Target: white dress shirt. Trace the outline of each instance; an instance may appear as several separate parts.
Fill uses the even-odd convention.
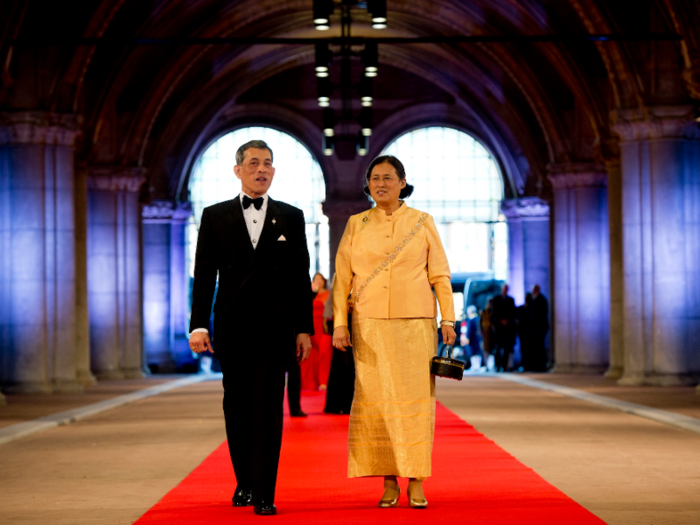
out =
[[[259,211],[258,211],[252,203],[247,209],[243,209],[243,197],[248,195],[243,190],[240,194],[240,205],[253,248],[256,249],[261,235],[266,215],[268,204],[268,195],[266,194],[262,195],[263,203]],[[208,333],[208,329],[204,328],[197,328],[191,332],[193,333],[200,332]]]
[[[254,249],[256,248],[262,231],[266,215],[268,204],[268,195],[266,194],[262,195],[263,203],[259,211],[258,211],[252,203],[247,209],[243,209],[243,197],[248,195],[244,192],[241,192],[240,197],[240,203],[248,232]]]

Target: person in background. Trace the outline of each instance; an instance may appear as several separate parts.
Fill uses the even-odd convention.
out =
[[[333,349],[333,355],[328,383],[328,388],[326,394],[326,404],[324,409],[324,413],[345,415],[350,413],[354,394],[355,370],[352,347],[347,347],[345,350]],[[334,325],[333,309],[332,300],[328,300],[324,312],[325,327],[327,327],[327,333],[332,334]],[[329,291],[332,298],[333,295],[333,285]]]
[[[533,370],[542,372],[547,370],[549,361],[545,343],[547,334],[549,330],[548,303],[547,298],[541,293],[539,285],[534,285],[532,293],[533,300],[532,309],[532,316],[531,320],[532,326],[532,342]]]
[[[467,324],[466,337],[466,343],[469,347],[463,346],[466,350],[468,347],[471,365],[470,370],[477,371],[481,368],[482,360],[482,355],[480,343],[479,328],[479,318],[476,306],[470,305],[467,309],[467,320],[464,322]]]
[[[516,329],[516,309],[514,299],[508,295],[509,286],[505,282],[502,286],[500,295],[494,297],[492,305],[493,310],[491,318],[495,331],[496,338],[495,345],[495,359],[496,371],[501,372],[506,371],[509,366],[509,359],[511,355],[515,341]]]
[[[493,299],[489,297],[485,309],[481,312],[480,319],[480,326],[483,343],[483,364],[489,372],[495,369],[493,350],[495,345],[495,335],[492,323]]]
[[[437,352],[437,299],[442,317],[440,326],[445,344],[453,344],[456,338],[454,306],[448,261],[434,222],[430,215],[408,206],[403,199],[411,195],[414,188],[407,183],[404,166],[395,156],[382,156],[373,160],[367,169],[365,190],[377,204],[373,209],[350,217],[337,252],[333,302],[335,323],[333,345],[340,350],[353,345],[356,368],[356,388],[349,421],[348,457],[348,477],[384,477],[384,492],[379,502],[381,509],[399,506],[400,490],[397,477],[409,478],[408,497],[410,508],[425,508],[428,504],[423,491],[423,480],[431,475],[435,414],[435,378],[430,372],[431,360]],[[352,342],[347,321],[348,297],[352,298]]]
[[[532,326],[531,321],[533,296],[528,292],[525,297],[525,303],[517,308],[517,330],[520,348],[521,359],[520,368],[524,371],[532,371],[534,364],[532,342]]]
[[[313,311],[314,333],[311,337],[312,349],[309,359],[301,364],[302,390],[316,390],[325,391],[327,388],[333,354],[331,336],[324,332],[324,312],[330,293],[327,289],[327,279],[320,273],[316,273],[312,279],[313,301]]]

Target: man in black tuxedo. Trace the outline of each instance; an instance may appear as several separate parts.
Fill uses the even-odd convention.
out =
[[[255,514],[268,515],[276,514],[274,499],[282,435],[285,370],[290,358],[307,359],[311,348],[310,336],[313,332],[312,302],[310,296],[309,260],[303,212],[293,206],[270,199],[267,194],[275,173],[272,151],[265,142],[256,140],[243,144],[236,153],[235,175],[241,180],[242,191],[239,197],[205,208],[200,223],[195,263],[192,302],[190,346],[194,352],[213,351],[220,362],[223,375],[224,399],[223,404],[229,450],[238,485],[233,497],[233,506],[254,506]],[[214,310],[214,349],[207,331],[218,273],[219,285]]]
[[[495,365],[497,371],[507,371],[509,358],[513,350],[516,332],[516,320],[517,312],[514,300],[508,293],[509,289],[508,285],[504,283],[501,288],[501,295],[495,296],[492,302],[492,309],[491,322],[495,329],[496,342],[495,353]]]

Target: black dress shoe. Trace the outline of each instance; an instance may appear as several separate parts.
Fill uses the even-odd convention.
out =
[[[277,515],[277,510],[275,505],[271,503],[267,502],[263,500],[258,503],[254,505],[254,513],[258,515]]]
[[[240,507],[248,506],[252,505],[252,490],[244,490],[237,487],[232,500],[233,506]]]
[[[301,411],[290,413],[291,417],[300,417],[305,418],[303,417],[308,417],[308,414],[300,410]]]

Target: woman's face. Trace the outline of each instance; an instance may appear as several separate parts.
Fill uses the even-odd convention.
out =
[[[371,196],[378,205],[390,205],[398,202],[401,190],[407,185],[405,179],[400,179],[395,169],[389,162],[375,165],[371,172],[368,185]]]
[[[312,285],[312,290],[316,292],[317,292],[324,289],[325,285],[325,281],[323,277],[319,275],[317,275],[313,278]]]

